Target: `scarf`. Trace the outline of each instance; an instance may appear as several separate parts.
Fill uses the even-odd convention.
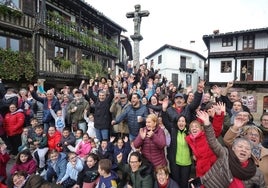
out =
[[[167,182],[162,185],[159,183],[158,182],[158,187],[161,188],[167,188],[169,181],[169,179],[166,181]]]
[[[255,175],[256,171],[256,166],[252,158],[248,159],[248,165],[243,167],[241,164],[241,163],[231,148],[229,148],[229,167],[233,176],[243,181],[251,178]]]

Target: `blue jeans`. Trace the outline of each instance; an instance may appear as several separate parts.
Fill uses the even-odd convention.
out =
[[[106,140],[110,141],[109,140],[109,130],[107,129],[96,129],[96,136],[99,141]]]
[[[78,123],[78,128],[83,130],[83,133],[86,133],[88,128],[87,125],[87,123],[85,122],[82,122]]]
[[[130,142],[134,141],[137,136],[135,136],[131,134],[129,134],[129,140]]]

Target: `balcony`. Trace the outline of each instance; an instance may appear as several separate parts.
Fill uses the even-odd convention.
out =
[[[11,8],[4,5],[0,4],[0,22],[1,26],[15,33],[19,33],[20,34],[21,32],[28,33],[29,35],[31,34],[35,24],[35,20],[34,18],[27,15],[24,15],[20,10]]]
[[[57,13],[53,12],[48,12],[44,23],[39,25],[40,26],[40,30],[43,34],[47,35],[56,39],[63,40],[67,43],[70,43],[70,45],[74,45],[78,47],[84,48],[94,52],[113,57],[117,57],[119,53],[118,44],[113,40],[100,35],[89,29],[85,26],[81,26],[74,22],[69,21],[65,19]]]

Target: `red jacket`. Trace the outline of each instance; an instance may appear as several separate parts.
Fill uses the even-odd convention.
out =
[[[55,150],[60,151],[60,148],[56,146],[58,145],[56,144],[59,144],[62,136],[60,132],[58,131],[56,131],[53,136],[48,135],[50,134],[47,135],[48,143],[49,150],[57,149]]]
[[[214,153],[209,146],[207,140],[207,139],[205,134],[203,130],[197,137],[193,138],[191,134],[187,135],[185,139],[186,139],[186,143],[187,142],[196,158],[196,176],[203,176],[211,167],[217,159],[216,155]],[[224,113],[220,114],[222,115],[215,115],[213,118],[213,123],[212,123],[216,137],[220,136],[224,119]]]
[[[10,112],[5,115],[4,120],[4,125],[3,127],[7,136],[12,136],[20,134],[23,132],[23,128],[24,122],[25,117],[22,110],[20,109],[13,113],[10,113]]]
[[[2,177],[7,178],[6,169],[7,164],[10,158],[9,154],[7,153],[4,154],[0,153],[0,176],[4,176]]]

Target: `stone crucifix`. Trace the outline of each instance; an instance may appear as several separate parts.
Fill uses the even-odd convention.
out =
[[[150,15],[149,11],[145,10],[141,11],[141,7],[138,3],[138,5],[135,5],[135,10],[134,12],[130,12],[126,14],[126,17],[129,18],[133,18],[134,26],[134,35],[129,36],[131,37],[131,38],[134,42],[134,46],[133,63],[135,67],[136,65],[138,69],[139,67],[140,62],[139,59],[140,54],[139,51],[139,43],[143,38],[140,33],[140,28],[142,17],[146,17]]]

